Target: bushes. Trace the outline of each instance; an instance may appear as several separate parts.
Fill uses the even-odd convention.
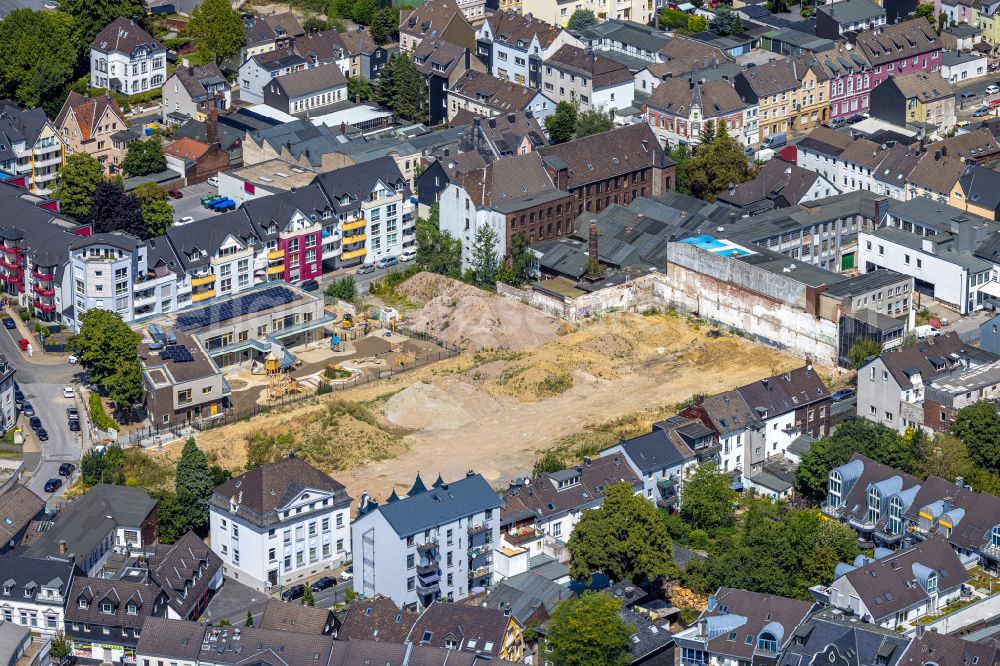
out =
[[[108,416],[103,407],[100,396],[96,393],[91,393],[89,397],[89,404],[91,419],[94,425],[103,430],[115,429],[116,430],[120,429],[120,424],[112,418]]]

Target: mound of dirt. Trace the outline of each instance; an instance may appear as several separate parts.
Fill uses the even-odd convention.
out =
[[[632,342],[621,335],[613,333],[605,333],[589,340],[581,345],[586,349],[607,357],[613,359],[624,359],[631,358],[634,353],[634,347]]]
[[[561,321],[556,318],[526,305],[476,288],[449,278],[429,273],[421,273],[403,283],[397,290],[413,301],[423,303],[422,307],[406,314],[406,324],[413,329],[425,332],[445,341],[473,352],[491,349],[524,350],[542,346],[556,339]]]
[[[454,430],[475,422],[480,422],[494,417],[501,409],[500,402],[478,387],[458,378],[450,377],[431,383],[418,382],[391,397],[385,405],[385,418],[391,424],[402,428],[422,430]]]

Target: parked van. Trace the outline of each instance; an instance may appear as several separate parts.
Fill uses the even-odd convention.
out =
[[[922,325],[914,327],[915,338],[922,339],[939,336],[940,332],[938,329],[930,325]]]
[[[765,138],[762,144],[762,148],[776,149],[787,145],[787,136],[785,132],[780,132],[771,135]]]

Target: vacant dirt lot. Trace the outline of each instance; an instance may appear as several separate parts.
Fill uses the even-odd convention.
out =
[[[481,292],[466,294],[464,285],[444,284],[445,290],[425,289],[426,283],[411,287],[407,297],[428,303],[416,313],[429,318],[428,309],[451,309],[455,320],[444,332],[456,326],[470,298],[486,312],[476,325],[468,323],[452,341],[476,349],[486,348],[485,339],[493,340],[492,350],[465,355],[351,391],[324,396],[295,409],[204,433],[197,440],[223,464],[238,470],[245,464],[245,441],[252,435],[294,434],[296,450],[346,484],[353,497],[365,489],[381,500],[394,487],[405,492],[418,470],[426,477],[458,478],[472,468],[498,486],[529,472],[539,453],[578,435],[600,430],[606,438],[610,421],[628,422],[630,429],[648,427],[648,421],[669,414],[695,394],[717,392],[795,367],[802,361],[735,336],[707,337],[709,329],[678,315],[662,314],[648,316],[620,313],[574,328],[542,315],[533,334],[544,342],[532,347],[507,345],[518,338],[518,327],[495,323],[524,306]],[[332,404],[339,399],[353,403],[349,410]]]

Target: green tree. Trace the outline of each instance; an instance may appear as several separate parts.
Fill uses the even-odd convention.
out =
[[[67,343],[68,348],[77,355],[81,363],[88,371],[92,382],[102,386],[124,366],[137,362],[137,346],[141,339],[139,335],[126,325],[119,314],[106,310],[94,308],[87,311],[80,317],[81,327],[80,333],[70,337]]]
[[[191,530],[201,530],[208,522],[208,507],[214,488],[212,474],[206,456],[198,447],[194,438],[190,436],[185,443],[176,467],[175,491],[181,508],[185,515],[185,526]]]
[[[869,357],[878,356],[882,351],[882,344],[873,338],[861,338],[854,343],[849,350],[848,355],[849,364],[852,369],[857,369],[861,367]]]
[[[352,20],[360,25],[367,26],[372,24],[378,12],[378,7],[375,0],[355,0],[352,10],[351,15]]]
[[[148,238],[163,235],[173,224],[174,212],[167,199],[168,195],[166,190],[155,183],[145,183],[136,187],[133,193],[139,199],[143,220],[145,224]]]
[[[952,481],[959,477],[970,479],[975,471],[966,446],[962,441],[953,435],[947,433],[943,433],[933,438],[925,437],[919,443],[917,447],[917,453],[920,463],[920,476],[925,477],[933,475]]]
[[[682,518],[693,527],[707,530],[711,530],[731,526],[736,515],[733,507],[738,494],[730,488],[731,478],[715,464],[709,463],[692,467],[682,483],[680,509]]]
[[[239,54],[244,42],[244,32],[242,16],[232,6],[228,0],[204,0],[193,10],[188,27],[188,32],[198,45],[206,50],[218,65]]]
[[[582,596],[564,601],[553,612],[545,645],[548,659],[557,666],[627,666],[631,661],[628,651],[634,629],[619,616],[621,602],[607,593],[585,592]]]
[[[971,459],[975,464],[992,472],[1000,472],[1000,416],[998,416],[996,406],[989,402],[983,401],[958,410],[950,432],[964,443]]]
[[[145,175],[162,171],[166,169],[166,160],[162,147],[158,138],[152,137],[146,140],[135,140],[129,143],[126,154],[121,164],[121,169],[131,177]]]
[[[785,13],[789,11],[789,4],[788,0],[767,0],[766,7],[769,11],[776,14],[781,13]]]
[[[104,179],[103,168],[97,159],[85,153],[79,153],[68,156],[60,172],[61,181],[52,196],[60,202],[60,212],[79,222],[85,221],[89,213],[95,192],[98,186]]]
[[[383,45],[394,40],[398,28],[399,12],[398,8],[392,7],[379,9],[372,20],[370,28],[370,34],[374,42],[379,45]]]
[[[102,385],[108,393],[108,397],[113,400],[125,414],[131,414],[131,406],[140,402],[142,395],[142,388],[143,382],[140,364],[137,358],[132,358],[121,363],[109,377],[105,379]]]
[[[325,295],[347,302],[353,302],[357,294],[356,289],[356,285],[353,276],[348,275],[340,279],[336,279],[329,284],[324,292]]]
[[[417,246],[417,252],[416,263],[424,270],[458,279],[461,273],[461,243],[460,239],[453,238],[448,232],[439,230],[439,206],[436,202],[430,209],[429,219],[418,218],[415,225],[415,238]]]
[[[694,155],[686,164],[686,178],[692,195],[714,203],[716,193],[728,189],[731,184],[739,184],[753,179],[756,175],[756,170],[748,160],[740,143],[728,134],[726,123],[720,123],[716,129],[713,143],[699,146]]]
[[[187,532],[185,525],[185,513],[178,501],[177,494],[164,490],[150,492],[157,501],[157,522],[159,539],[160,543],[169,544],[175,543],[179,539]]]
[[[129,233],[139,238],[148,238],[148,230],[144,220],[140,201],[136,195],[126,192],[120,183],[112,180],[104,180],[97,184],[91,203],[86,222],[92,225],[96,233],[119,231]]]
[[[58,630],[51,640],[50,654],[57,663],[61,663],[63,659],[71,653],[72,649],[72,641],[66,637],[62,630]]]
[[[681,34],[689,34],[687,27],[689,15],[687,13],[667,8],[664,8],[661,12],[661,24],[663,28]]]
[[[743,30],[742,22],[740,16],[728,5],[720,3],[716,9],[715,14],[709,25],[709,30],[714,33],[721,36],[726,36],[736,34],[741,34]]]
[[[83,52],[102,30],[118,18],[129,18],[144,28],[149,28],[145,23],[147,12],[145,4],[142,0],[57,0],[58,10],[72,17],[76,27],[76,39],[73,45],[79,54]]]
[[[304,593],[302,599],[302,605],[310,607],[315,607],[315,601],[313,593],[309,585],[304,585]]]
[[[476,232],[471,250],[471,264],[476,276],[477,283],[482,286],[491,286],[495,284],[497,272],[499,268],[500,260],[498,256],[499,236],[493,226],[487,223],[480,225]]]
[[[513,279],[518,287],[530,281],[533,277],[532,256],[528,248],[529,244],[527,235],[522,230],[518,230],[511,238],[511,266]]]
[[[576,106],[569,102],[565,101],[560,101],[552,114],[545,118],[545,127],[549,134],[549,138],[556,144],[565,142],[572,139],[576,130],[578,113]]]
[[[692,14],[688,16],[687,25],[687,29],[691,34],[696,33],[708,31],[708,20],[701,16]]]
[[[532,472],[533,476],[538,476],[545,473],[552,473],[565,469],[566,465],[562,458],[555,452],[550,450],[545,452],[535,461]]]
[[[381,71],[375,97],[376,101],[389,108],[399,117],[412,122],[425,122],[427,118],[428,95],[426,81],[413,62],[405,55],[397,54],[392,56]]]
[[[675,575],[677,570],[672,558],[672,545],[664,528],[661,513],[654,505],[642,496],[634,493],[630,484],[622,483],[607,487],[605,498],[600,508],[585,510],[579,522],[571,533],[567,546],[571,555],[570,572],[575,579],[585,580],[595,573],[601,573],[616,581],[627,580],[637,584],[644,580],[654,581]]]
[[[715,134],[715,122],[711,120],[708,120],[703,123],[699,140],[699,145],[706,146],[715,142],[716,135]]]
[[[941,12],[938,17],[938,19],[936,31],[940,34],[948,22],[948,16],[946,12]]]
[[[361,102],[366,102],[371,99],[374,93],[369,81],[362,77],[348,77],[348,97],[352,102],[356,99]]]
[[[675,172],[675,188],[678,193],[689,195],[691,193],[687,171],[688,165],[692,156],[689,148],[687,144],[678,144],[676,147],[667,149],[667,154],[676,165]]]
[[[934,20],[935,14],[935,8],[933,3],[919,3],[914,13],[914,18],[925,17],[931,24]]]
[[[612,130],[614,126],[613,120],[609,114],[599,109],[591,109],[580,113],[577,117],[575,137],[580,138]]]
[[[578,9],[571,15],[567,25],[568,29],[574,31],[578,32],[597,24],[597,19],[593,11],[586,9]]]
[[[0,24],[0,90],[5,98],[12,99],[29,108],[42,106],[47,115],[54,118],[58,113],[67,93],[65,89],[72,80],[79,53],[74,35],[75,27],[72,17],[61,12],[35,11],[28,9],[17,9],[7,15]]]
[[[254,619],[251,611],[248,608],[245,624],[246,627],[253,627],[254,625]]]
[[[321,19],[316,14],[309,14],[302,22],[303,30],[307,33],[321,32],[327,29],[329,21]]]

